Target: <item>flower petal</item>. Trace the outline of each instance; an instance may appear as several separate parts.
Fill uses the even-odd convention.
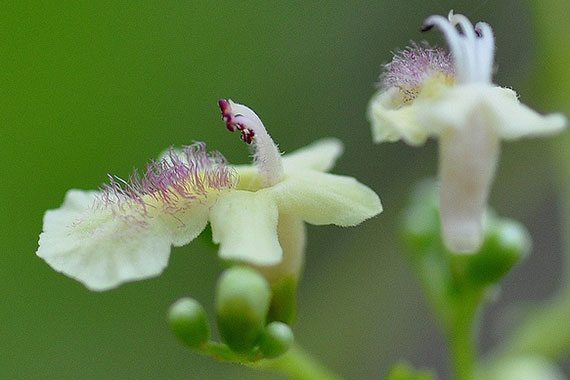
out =
[[[271,192],[277,201],[280,212],[298,216],[309,223],[317,225],[332,224],[343,226],[354,226],[378,214],[383,210],[379,197],[369,188],[350,177],[335,175],[313,171],[300,171],[271,188]]]
[[[311,169],[324,172],[331,170],[334,166],[337,159],[343,152],[344,148],[342,143],[340,140],[333,138],[325,138],[314,142],[306,147],[297,150],[291,153],[287,154],[283,157],[283,164],[286,171],[291,171],[297,169]]]
[[[448,128],[461,129],[471,125],[470,120],[476,115],[483,118],[486,122],[501,138],[512,139],[535,135],[545,135],[557,133],[564,129],[567,123],[566,119],[562,114],[541,115],[519,102],[515,92],[509,89],[482,84],[473,84],[453,87],[446,91],[436,101],[417,101],[417,117],[425,123],[426,127],[431,129],[431,133],[439,135],[442,131]]]
[[[243,261],[256,265],[266,266],[278,264],[281,260],[283,255],[282,249],[279,243],[277,234],[278,212],[276,203],[267,191],[261,190],[256,192],[242,191],[225,192],[211,209],[210,218],[213,237],[213,241],[220,244],[219,255],[224,259]]]
[[[559,113],[546,115],[541,115],[520,102],[515,92],[506,88],[494,87],[485,98],[489,108],[492,112],[492,122],[500,137],[507,139],[514,139],[526,137],[555,134],[561,132],[567,125],[567,120],[565,116]]]
[[[170,234],[164,232],[161,224],[150,221],[138,220],[134,217],[124,217],[114,214],[111,208],[95,207],[97,192],[91,191],[69,190],[64,202],[59,209],[47,211],[44,218],[44,229],[40,237],[37,255],[42,258],[54,269],[78,280],[92,290],[102,291],[115,287],[124,282],[152,277],[161,273],[168,261],[171,242]]]
[[[210,195],[207,199],[188,206],[188,207],[178,209],[171,213],[164,213],[157,216],[164,228],[166,234],[170,233],[172,245],[177,246],[182,246],[188,244],[198,236],[205,228],[207,224],[210,206],[215,201],[216,195]]]
[[[379,143],[387,141],[392,142],[402,139],[408,144],[413,145],[420,145],[424,144],[429,136],[429,131],[421,124],[417,122],[415,101],[405,105],[401,105],[399,90],[396,88],[392,88],[386,91],[379,91],[371,100],[368,107],[368,118],[371,123],[373,139],[375,143]]]

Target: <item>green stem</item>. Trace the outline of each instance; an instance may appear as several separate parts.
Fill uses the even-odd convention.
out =
[[[447,336],[454,376],[455,380],[473,380],[476,363],[476,351],[474,333],[477,311],[484,295],[481,290],[471,290],[464,282],[465,261],[463,257],[453,257],[440,246],[414,261],[415,265],[425,292],[436,315],[440,320],[442,328]]]
[[[255,368],[263,368],[276,370],[287,375],[290,379],[299,380],[340,380],[341,378],[326,368],[298,346],[294,346],[285,354],[275,359],[265,359],[257,362],[245,364]]]
[[[456,309],[448,330],[448,338],[454,374],[454,379],[459,380],[473,380],[475,367],[476,355],[475,342],[473,334],[473,328],[475,317],[475,310],[469,305],[456,305]]]
[[[244,355],[237,354],[224,344],[215,342],[209,342],[197,351],[220,361],[240,364],[254,369],[269,370],[277,371],[287,375],[289,379],[296,380],[340,380],[341,377],[333,373],[312,357],[298,346],[294,346],[286,353],[274,359],[261,359],[261,353],[257,351]]]

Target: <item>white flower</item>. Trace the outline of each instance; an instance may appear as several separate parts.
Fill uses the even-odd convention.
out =
[[[554,134],[564,129],[567,122],[562,114],[542,116],[519,102],[517,94],[510,89],[497,86],[491,82],[494,62],[494,36],[489,24],[479,22],[474,27],[464,15],[450,13],[447,19],[441,16],[430,16],[424,23],[423,31],[436,27],[442,31],[450,49],[450,53],[425,45],[415,45],[396,55],[391,63],[387,64],[381,88],[369,103],[368,114],[375,142],[403,140],[410,145],[421,145],[430,137],[438,137],[440,149],[440,204],[444,242],[451,251],[469,253],[479,250],[483,237],[483,218],[499,155],[500,139],[510,140],[529,136]]]
[[[343,226],[353,226],[380,213],[382,208],[379,198],[373,191],[353,178],[325,173],[333,167],[343,148],[340,142],[334,139],[321,140],[307,147],[282,157],[258,116],[248,107],[221,99],[220,106],[228,129],[241,131],[243,141],[253,143],[255,165],[235,166],[239,179],[236,191],[226,192],[212,208],[211,221],[214,242],[220,243],[220,256],[227,259],[242,261],[261,267],[268,277],[282,277],[289,274],[297,276],[303,261],[305,240],[304,222],[317,225],[332,224]]]
[[[171,247],[186,245],[199,235],[210,221],[215,242],[220,244],[219,257],[245,262],[261,268],[269,279],[298,274],[302,265],[305,245],[305,221],[314,224],[355,225],[381,212],[380,200],[374,192],[352,178],[323,173],[331,168],[342,150],[341,144],[334,139],[323,140],[283,158],[259,119],[249,108],[225,100],[220,102],[227,127],[231,130],[240,129],[244,140],[255,147],[255,166],[230,167],[219,153],[208,153],[204,144],[198,142],[179,151],[170,150],[158,161],[150,163],[142,177],[134,173],[128,182],[111,176],[110,183],[98,191],[69,190],[60,209],[46,211],[37,254],[56,270],[78,280],[93,290],[107,290],[125,282],[159,275],[168,263]]]

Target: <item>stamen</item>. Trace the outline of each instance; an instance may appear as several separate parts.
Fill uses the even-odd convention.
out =
[[[475,32],[479,34],[480,37],[476,44],[478,63],[480,68],[481,81],[491,82],[493,73],[494,60],[495,42],[492,29],[486,22],[478,22],[475,26]]]
[[[477,82],[491,82],[492,70],[494,55],[494,41],[491,28],[486,23],[479,23],[474,27],[467,17],[461,14],[455,14],[451,10],[447,19],[441,16],[431,16],[426,19],[422,28],[424,32],[436,26],[441,30],[448,44],[454,60],[457,77],[459,83]]]
[[[476,35],[472,24],[463,14],[454,14],[450,11],[449,20],[454,26],[459,26],[462,33],[462,46],[464,54],[467,76],[472,80],[476,80],[477,75],[476,74],[477,66],[476,49],[475,45],[476,41]]]
[[[228,100],[222,99],[218,101],[222,114],[222,119],[226,122],[226,127],[230,132],[234,132],[238,129],[241,133],[241,139],[248,144],[251,144],[256,133],[243,122],[245,121],[240,122],[240,115],[236,116],[232,113],[230,103]]]
[[[283,167],[279,150],[267,132],[260,118],[249,108],[243,105],[235,103],[228,99],[221,99],[218,103],[227,129],[232,132],[239,130],[241,133],[241,139],[248,144],[255,142],[254,147],[254,161],[257,165],[263,177],[266,186],[271,186],[279,182],[283,176]]]
[[[464,54],[461,47],[461,37],[456,29],[451,24],[448,19],[438,15],[428,17],[424,22],[424,25],[428,25],[431,27],[427,30],[437,27],[441,30],[446,40],[454,60],[457,76],[460,81],[463,81],[464,74],[463,69]]]

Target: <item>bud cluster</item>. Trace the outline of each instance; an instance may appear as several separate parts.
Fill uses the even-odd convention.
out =
[[[205,309],[196,301],[190,298],[182,298],[171,306],[168,317],[170,326],[175,335],[187,346],[222,360],[245,363],[266,359],[276,358],[287,352],[293,343],[294,337],[290,327],[285,323],[278,321],[271,321],[268,315],[272,299],[272,291],[266,279],[256,271],[248,267],[237,266],[225,271],[217,282],[215,308],[218,331],[223,343],[211,342],[211,329]]]

